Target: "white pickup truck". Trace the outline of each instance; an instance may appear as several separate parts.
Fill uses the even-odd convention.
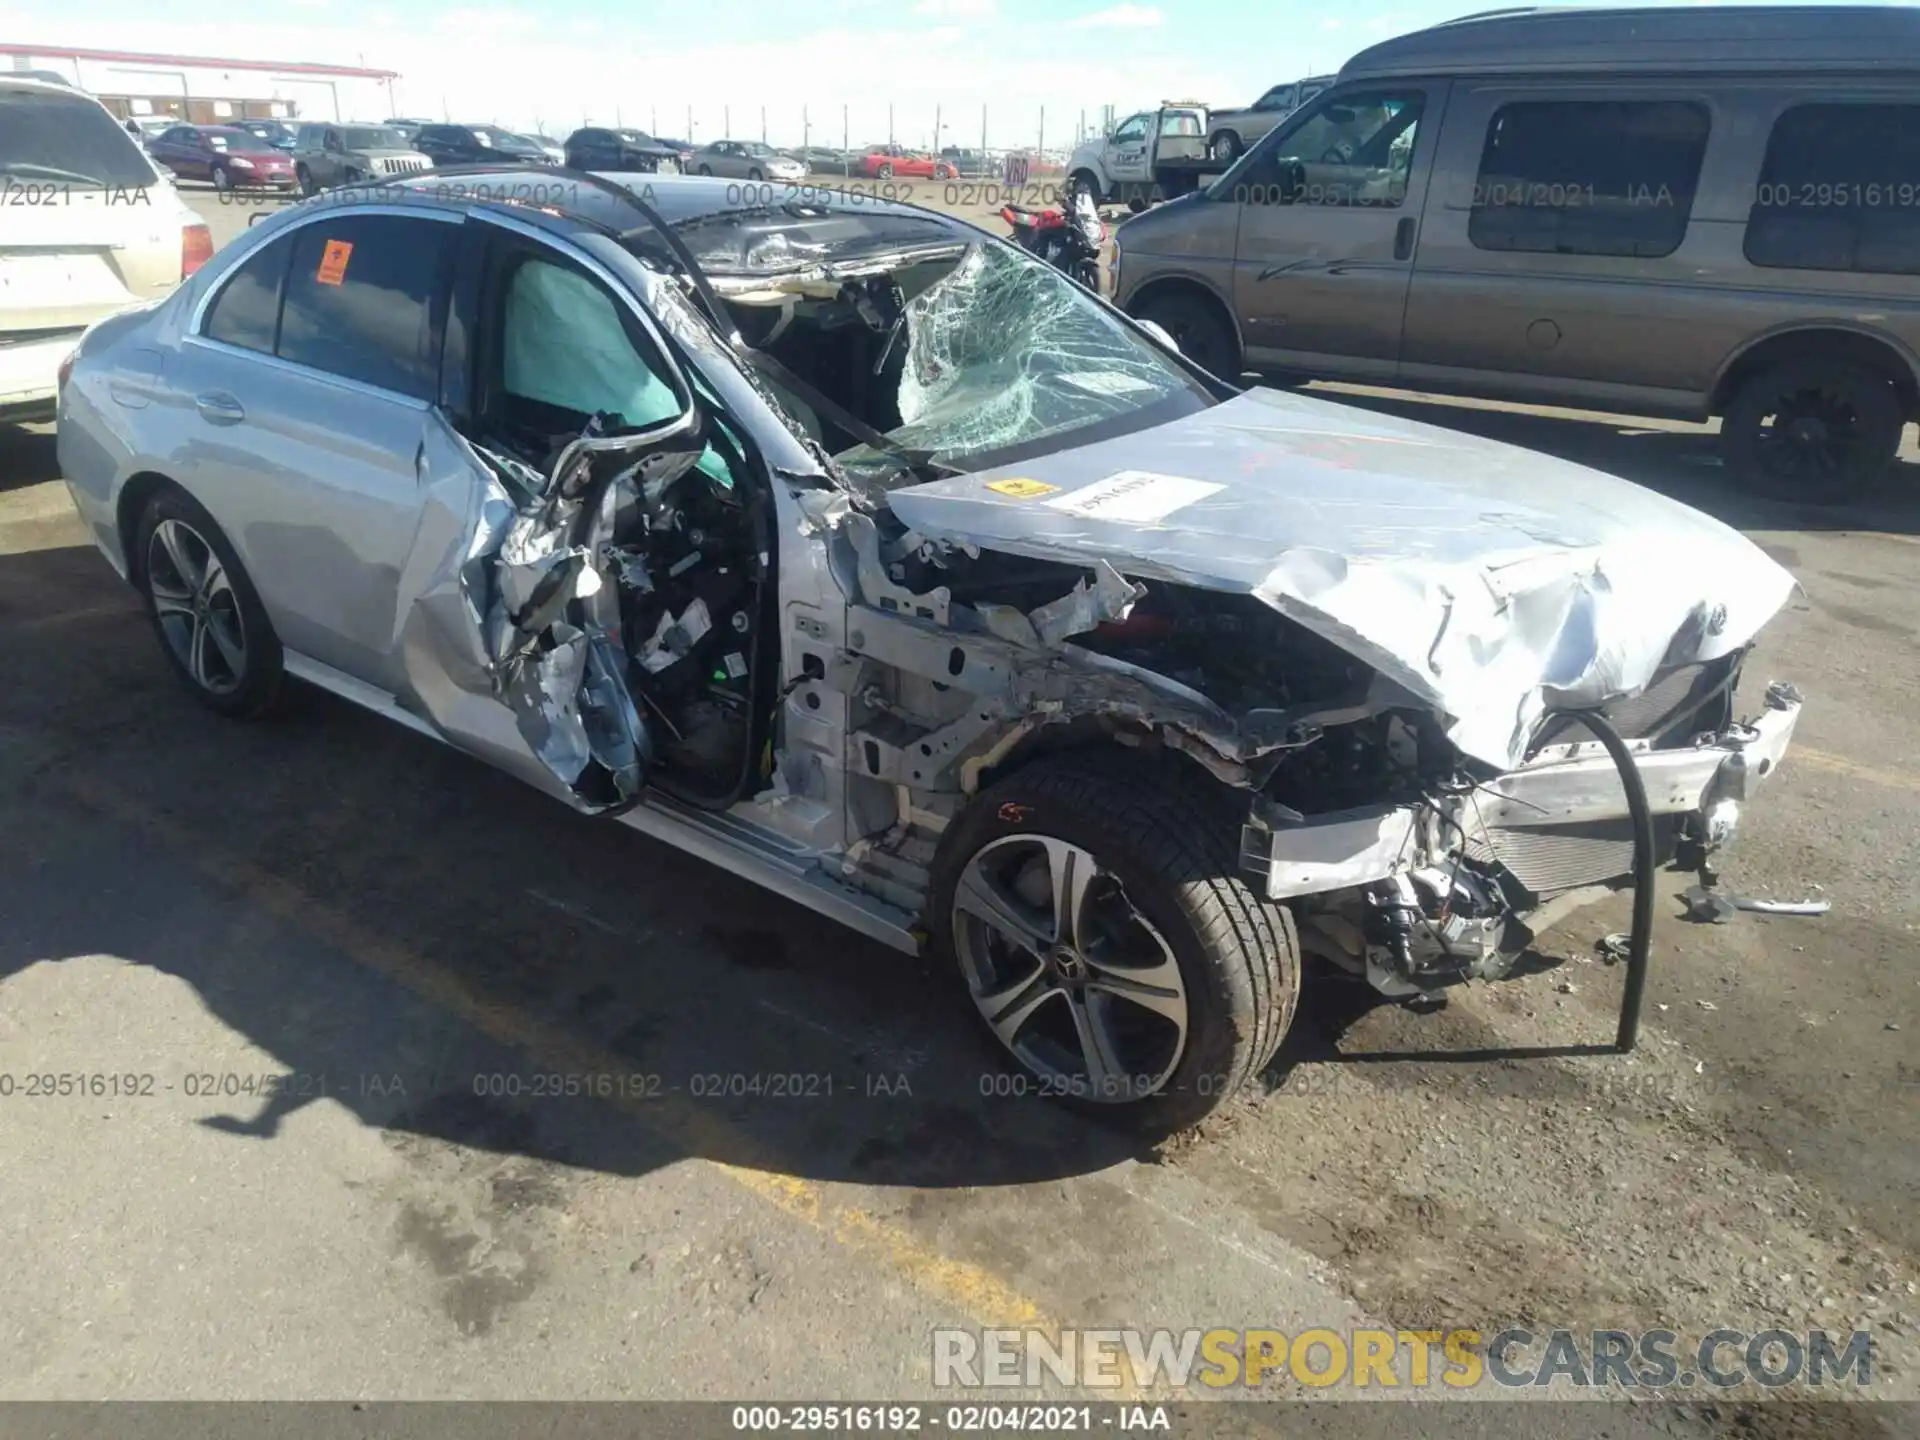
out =
[[[1208,113],[1205,106],[1194,102],[1167,102],[1158,108],[1129,115],[1104,136],[1085,141],[1073,151],[1066,168],[1069,193],[1087,191],[1098,204],[1125,204],[1135,211],[1196,189],[1203,180],[1223,172],[1228,166],[1208,156]]]

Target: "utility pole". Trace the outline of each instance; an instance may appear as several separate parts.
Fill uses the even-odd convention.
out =
[[[616,102],[616,128],[624,128],[623,112],[620,105]]]
[[[657,111],[657,107],[650,106],[649,116],[650,121],[649,134],[657,135],[658,126]]]
[[[803,151],[810,149],[810,120],[807,106],[803,102]]]
[[[988,149],[988,106],[983,102],[982,109],[981,152],[983,162]]]
[[[936,113],[933,134],[933,140],[932,153],[936,155],[940,154],[942,134],[941,106],[936,105]]]
[[[766,109],[763,104],[760,109],[761,127],[761,141],[764,145],[767,140],[767,132]]]
[[[723,105],[723,134],[722,139],[731,139],[730,105]]]
[[[693,110],[690,103],[687,108],[687,133],[685,139],[688,144],[694,143],[694,137]]]
[[[890,101],[888,108],[888,143],[891,148],[895,143],[894,106]]]
[[[1038,135],[1036,151],[1036,159],[1041,159],[1045,146],[1045,117],[1044,104],[1039,109],[1039,118]]]
[[[843,102],[843,143],[842,150],[844,154],[850,150],[850,133],[848,119],[848,106]]]

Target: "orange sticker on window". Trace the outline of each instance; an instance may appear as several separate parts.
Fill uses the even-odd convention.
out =
[[[342,285],[353,246],[351,242],[339,240],[327,240],[316,276],[317,283],[336,286]]]

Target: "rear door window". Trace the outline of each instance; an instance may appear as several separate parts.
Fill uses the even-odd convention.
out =
[[[1920,104],[1874,103],[1799,104],[1783,112],[1773,128],[1749,215],[1744,247],[1747,260],[1759,267],[1920,275]]]
[[[424,401],[436,398],[447,302],[462,228],[459,224],[406,216],[365,213],[311,224],[296,232],[276,353],[283,359]]]
[[[1711,125],[1708,107],[1695,101],[1612,101],[1517,102],[1500,106],[1491,118],[1475,184],[1469,228],[1470,243],[1483,250],[1658,258],[1678,249],[1687,227]]]
[[[201,331],[208,338],[264,354],[274,354],[285,277],[295,236],[283,236],[269,243],[245,261],[215,295]]]
[[[86,96],[64,91],[10,88],[0,91],[0,176],[18,186],[37,184],[70,187],[73,191],[130,189],[154,184],[156,175],[137,142],[101,105]]]

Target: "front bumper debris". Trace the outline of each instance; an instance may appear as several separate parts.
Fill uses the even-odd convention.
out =
[[[1529,763],[1471,791],[1424,806],[1378,806],[1271,825],[1253,818],[1243,831],[1242,858],[1250,873],[1264,877],[1267,895],[1276,901],[1354,888],[1432,863],[1458,847],[1460,838],[1517,826],[1536,831],[1627,819],[1628,810],[1618,771],[1602,745],[1589,741],[1549,747]],[[1776,682],[1768,691],[1762,715],[1686,747],[1654,750],[1648,741],[1630,742],[1654,816],[1692,817],[1703,844],[1714,850],[1733,841],[1741,806],[1779,764],[1791,742],[1803,703],[1794,687]]]

